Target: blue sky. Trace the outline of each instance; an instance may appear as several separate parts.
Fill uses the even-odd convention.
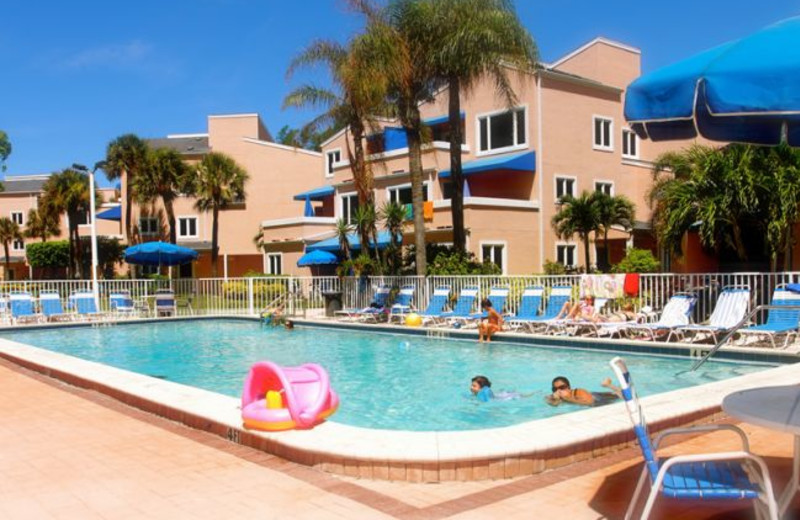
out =
[[[316,37],[344,41],[359,28],[361,21],[346,10],[344,0],[138,0],[134,2],[33,0],[9,2],[3,8],[0,28],[0,128],[9,134],[14,151],[7,162],[9,175],[55,172],[76,162],[91,165],[103,157],[108,141],[131,131],[143,137],[161,137],[167,134],[205,132],[208,114],[258,112],[274,135],[283,125],[300,126],[314,115],[311,111],[281,110],[282,97],[294,86],[305,80],[326,82],[323,74],[311,71],[286,82],[285,71],[290,59]],[[550,63],[596,36],[603,36],[640,48],[645,72],[718,44],[745,35],[778,20],[800,14],[800,1],[707,0],[650,2],[579,0],[516,0],[519,15],[538,43],[542,60]]]

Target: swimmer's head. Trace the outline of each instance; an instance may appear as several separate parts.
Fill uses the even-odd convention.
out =
[[[485,387],[491,387],[491,383],[487,377],[478,375],[471,379],[471,392],[476,395],[479,391]]]

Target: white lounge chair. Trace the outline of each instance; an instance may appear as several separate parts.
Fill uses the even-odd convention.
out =
[[[718,340],[718,336],[729,332],[743,320],[749,309],[750,303],[750,288],[746,286],[730,286],[724,288],[717,301],[716,306],[709,319],[707,324],[689,325],[675,328],[670,333],[667,339],[668,342],[674,337],[680,341],[693,341],[710,337],[715,344]]]

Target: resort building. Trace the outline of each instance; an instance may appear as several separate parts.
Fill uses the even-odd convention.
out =
[[[188,163],[196,164],[210,151],[226,153],[248,172],[249,178],[245,186],[245,198],[220,212],[218,240],[219,254],[217,270],[219,276],[230,277],[241,276],[249,271],[284,274],[288,272],[281,256],[264,254],[256,246],[253,240],[263,220],[290,218],[294,215],[302,215],[303,202],[293,200],[292,195],[298,191],[311,189],[318,181],[322,153],[276,144],[257,114],[209,115],[207,133],[170,135],[165,138],[147,140],[152,148],[168,147],[177,150]],[[182,196],[174,204],[177,228],[177,244],[199,251],[198,261],[182,266],[178,274],[182,277],[211,277],[212,214],[196,210],[194,197]],[[132,211],[132,242],[167,239],[169,234],[161,200],[145,207],[135,205]],[[123,229],[125,225],[123,211],[121,216]]]
[[[462,159],[465,178],[464,218],[468,234],[467,248],[480,260],[495,261],[505,275],[542,272],[546,261],[555,261],[574,268],[583,267],[583,245],[575,240],[557,240],[550,221],[558,211],[560,196],[595,190],[628,197],[636,206],[636,225],[633,233],[611,230],[608,245],[593,237],[590,249],[591,263],[596,265],[606,246],[611,249],[611,263],[621,260],[628,245],[656,250],[656,242],[649,229],[650,214],[645,195],[651,184],[651,161],[666,150],[683,148],[688,142],[656,143],[640,140],[624,123],[623,104],[626,86],[641,73],[641,52],[635,48],[599,37],[553,63],[529,74],[509,71],[517,99],[510,108],[496,92],[491,81],[482,81],[462,99],[464,142]],[[338,250],[332,229],[337,218],[351,222],[358,202],[347,154],[353,143],[346,128],[325,142],[315,170],[316,184],[311,190],[296,189],[290,197],[299,201],[307,200],[312,209],[293,218],[264,219],[261,226],[270,243],[266,245],[267,256],[280,257],[285,273],[308,274],[308,269],[295,267],[298,259],[306,252],[316,249]],[[426,235],[427,242],[452,243],[447,101],[448,91],[442,90],[433,101],[420,106],[424,122],[431,130],[432,140],[423,149]],[[367,137],[365,145],[375,181],[375,198],[378,209],[385,201],[411,202],[407,144],[404,132],[397,121],[379,120],[382,132]],[[409,219],[403,242],[412,243],[413,227]]]

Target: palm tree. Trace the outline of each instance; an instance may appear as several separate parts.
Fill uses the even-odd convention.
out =
[[[0,242],[3,243],[5,259],[5,278],[7,281],[10,270],[10,255],[9,253],[10,245],[13,241],[22,239],[22,233],[18,224],[7,217],[0,217]]]
[[[606,270],[610,267],[610,249],[608,245],[608,232],[614,226],[620,226],[626,231],[632,231],[635,218],[635,210],[634,205],[626,196],[611,196],[598,191],[595,195],[594,202],[597,208],[599,226],[603,234],[603,238],[605,250],[605,257],[604,261]]]
[[[104,168],[108,180],[124,179],[126,196],[125,201],[125,240],[130,244],[132,226],[131,219],[132,203],[134,199],[134,186],[133,181],[147,166],[147,144],[140,138],[133,134],[125,134],[110,142],[107,147]]]
[[[6,132],[0,130],[0,171],[5,171],[6,169],[5,162],[11,153],[12,149],[11,143]]]
[[[431,100],[438,86],[437,77],[428,56],[432,48],[433,34],[438,29],[431,26],[433,14],[430,3],[417,0],[392,0],[385,9],[374,9],[367,0],[351,0],[360,11],[367,16],[367,31],[355,40],[359,55],[364,62],[374,64],[386,82],[388,98],[407,137],[409,154],[409,169],[411,185],[414,226],[415,264],[417,275],[424,276],[426,272],[425,237],[425,226],[423,212],[423,188],[422,145],[427,136],[420,113],[419,105]]]
[[[403,225],[406,215],[406,210],[404,206],[396,202],[388,202],[383,205],[379,213],[380,218],[384,220],[384,227],[388,232],[390,236],[390,243],[386,251],[386,263],[392,275],[399,275],[402,265],[402,258],[400,255],[400,250]]]
[[[340,250],[345,260],[351,260],[351,255],[349,237],[352,231],[352,227],[342,218],[336,220],[335,231],[339,244]]]
[[[566,195],[559,200],[562,206],[558,213],[552,219],[552,226],[558,238],[568,240],[577,234],[584,246],[585,262],[585,267],[587,274],[590,270],[590,259],[589,238],[590,234],[597,231],[600,227],[598,208],[596,202],[596,192],[589,193],[585,191],[578,197]]]
[[[50,211],[45,206],[41,206],[40,209],[30,209],[27,216],[27,222],[24,235],[29,238],[40,238],[42,242],[46,242],[49,237],[56,236],[60,236],[61,231],[59,215]]]
[[[217,276],[219,212],[235,201],[245,200],[245,186],[248,176],[246,171],[227,155],[217,152],[212,152],[205,155],[197,167],[196,174],[192,184],[186,187],[189,192],[197,197],[195,206],[199,211],[212,211],[212,246],[211,250],[212,278]]]
[[[463,254],[466,249],[466,235],[463,210],[463,190],[464,182],[461,159],[463,135],[461,112],[461,94],[470,91],[478,81],[487,77],[492,80],[499,96],[511,108],[517,101],[508,73],[514,69],[520,74],[533,69],[537,59],[537,48],[531,36],[519,20],[511,0],[422,0],[430,3],[429,10],[433,13],[429,29],[433,38],[431,47],[426,55],[433,62],[432,67],[448,86],[448,112],[450,136],[450,168],[453,191],[451,198],[454,249]]]
[[[82,277],[80,238],[78,230],[81,214],[86,214],[90,208],[90,193],[88,177],[74,168],[68,168],[50,176],[43,186],[43,195],[41,201],[42,211],[48,212],[58,215],[62,213],[67,213],[68,225],[69,249],[70,263],[69,272],[72,277]]]
[[[369,247],[372,242],[374,259],[379,263],[379,253],[377,235],[377,216],[373,204],[368,204],[363,206],[359,205],[354,214],[354,223],[357,234],[358,233],[361,246],[361,254],[365,254],[369,256]]]
[[[779,254],[784,254],[784,271],[790,271],[792,257],[790,253],[793,245],[793,228],[800,218],[800,150],[782,144],[773,148],[760,147],[756,149],[760,164],[754,169],[765,174],[762,184],[764,199],[758,206],[767,213],[761,221],[766,223],[766,232],[765,236],[770,256],[771,268],[774,272],[777,268],[777,258]]]
[[[186,186],[189,182],[190,169],[176,150],[164,148],[153,150],[147,150],[147,164],[132,181],[131,185],[138,203],[151,203],[158,198],[162,200],[166,213],[169,230],[169,242],[175,245],[177,236],[174,202],[182,192],[186,191]]]

